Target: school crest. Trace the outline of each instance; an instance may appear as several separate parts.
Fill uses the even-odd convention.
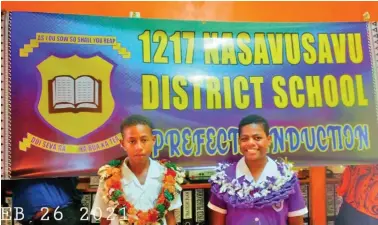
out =
[[[110,79],[113,68],[112,64],[98,55],[90,58],[82,58],[76,55],[66,58],[60,58],[55,56],[51,56],[46,59],[37,66],[41,76],[41,89],[38,104],[38,111],[45,121],[58,130],[74,138],[79,138],[84,136],[95,130],[106,122],[113,112],[115,104],[111,91],[110,84]]]
[[[279,212],[283,209],[284,205],[284,200],[280,200],[280,201],[272,205],[273,209],[277,212]]]

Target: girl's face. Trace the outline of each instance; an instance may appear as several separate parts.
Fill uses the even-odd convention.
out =
[[[266,154],[271,142],[271,136],[267,136],[264,130],[264,129],[263,125],[259,124],[249,124],[244,126],[243,126],[240,131],[239,142],[240,150],[247,160],[252,161],[262,159],[266,157]]]

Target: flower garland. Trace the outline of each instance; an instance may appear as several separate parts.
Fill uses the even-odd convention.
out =
[[[243,176],[237,179],[231,179],[229,175],[231,169],[236,170],[236,164],[219,164],[215,174],[210,177],[209,181],[211,184],[211,189],[212,193],[222,200],[223,200],[234,207],[241,208],[256,208],[260,209],[267,206],[271,206],[287,198],[290,194],[294,193],[294,186],[297,182],[297,178],[292,170],[292,165],[276,160],[277,167],[280,174],[280,177],[267,177],[265,181],[261,182],[250,182]]]
[[[139,225],[158,225],[163,224],[163,220],[168,209],[176,194],[180,193],[182,189],[180,185],[184,181],[185,174],[181,168],[176,166],[174,163],[164,160],[158,162],[165,167],[165,172],[162,181],[162,188],[157,200],[155,207],[146,211],[139,210],[134,207],[134,205],[127,201],[121,183],[122,175],[121,168],[123,160],[112,160],[106,165],[101,167],[98,172],[100,176],[100,180],[104,185],[103,191],[104,195],[102,197],[106,204],[114,208],[114,213],[118,215],[120,223],[122,225],[134,224]]]

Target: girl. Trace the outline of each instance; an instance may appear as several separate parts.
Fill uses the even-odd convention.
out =
[[[219,167],[216,174],[211,177],[211,196],[208,206],[212,211],[211,216],[211,224],[218,225],[303,225],[303,215],[307,214],[308,212],[304,199],[300,190],[300,185],[296,175],[290,170],[291,166],[282,162],[274,161],[266,155],[268,149],[271,143],[271,136],[269,136],[269,126],[267,122],[264,118],[257,115],[249,115],[241,120],[239,124],[239,145],[243,156],[237,163],[231,164],[224,164]]]

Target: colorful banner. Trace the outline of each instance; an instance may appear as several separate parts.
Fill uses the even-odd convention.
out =
[[[186,168],[212,166],[221,161],[235,161],[241,157],[237,143],[238,137],[238,124],[241,118],[249,114],[263,115],[271,124],[272,148],[268,151],[271,157],[286,157],[298,165],[348,164],[378,162],[377,73],[378,34],[376,23],[241,23],[160,20],[13,12],[9,15],[8,30],[9,103],[11,107],[8,114],[10,141],[7,146],[9,150],[9,171],[12,178],[24,177],[79,175],[95,174],[98,168],[109,160],[125,156],[125,152],[119,147],[121,121],[130,114],[141,114],[151,118],[157,129],[153,130],[157,138],[152,158],[168,158]]]

